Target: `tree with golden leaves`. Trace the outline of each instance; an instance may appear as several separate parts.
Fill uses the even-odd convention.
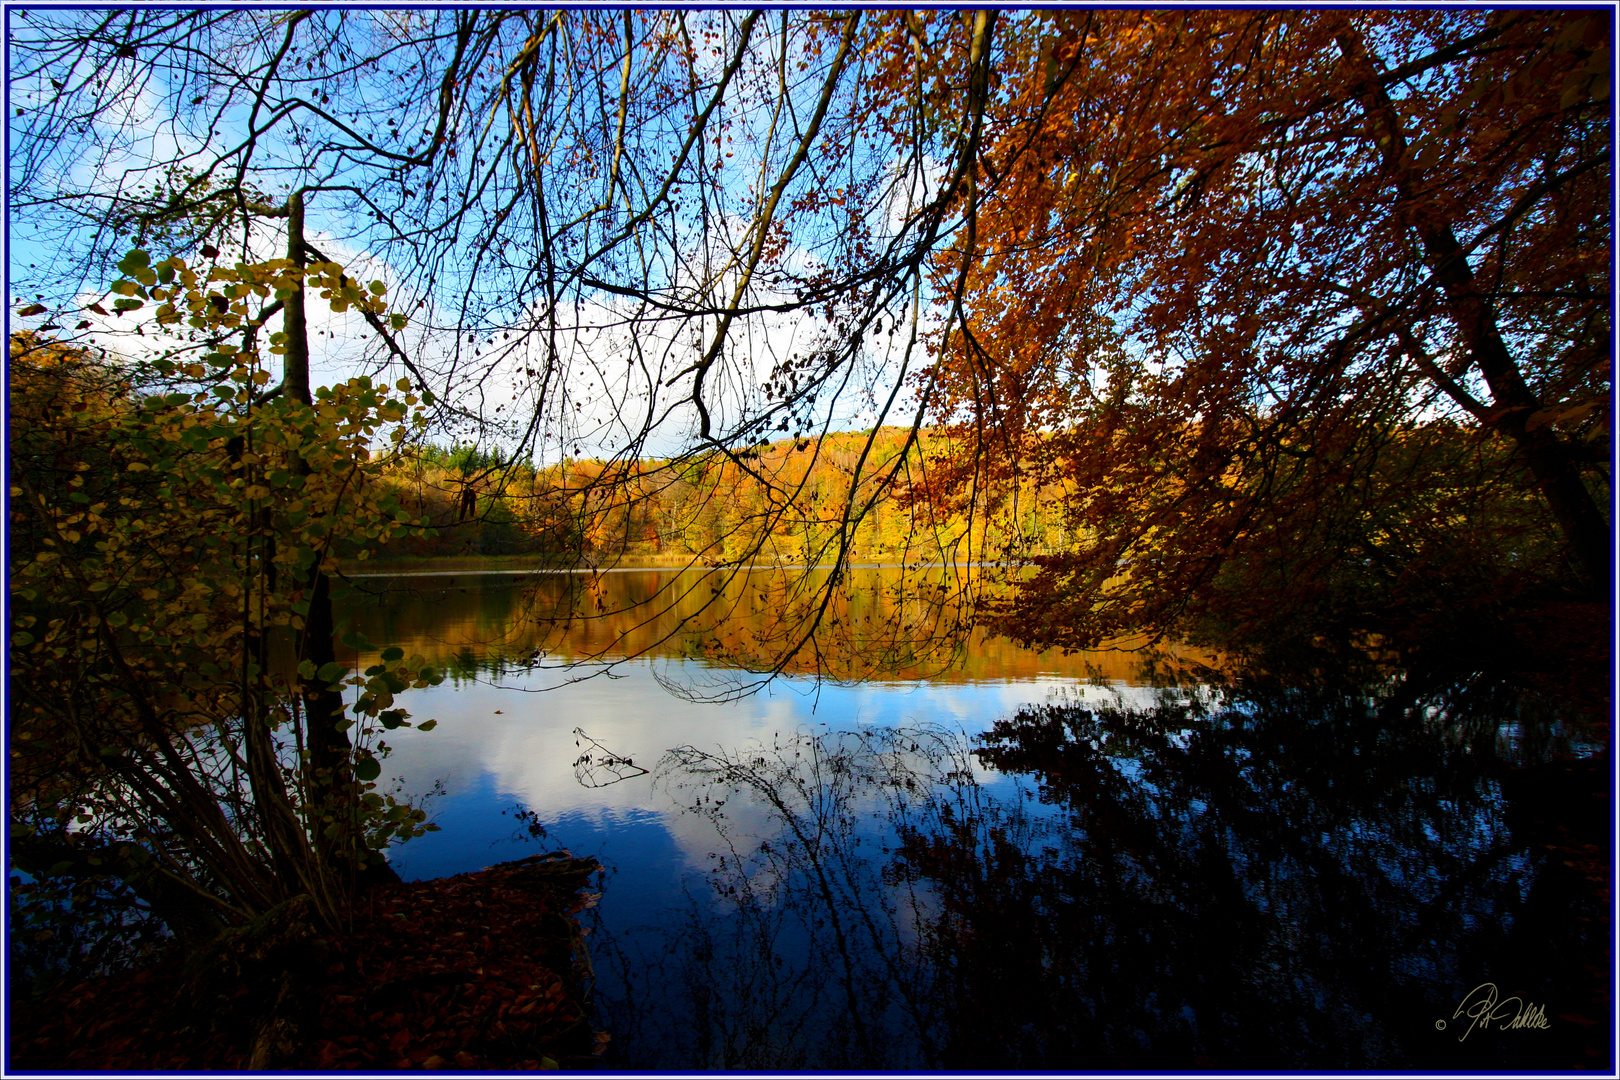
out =
[[[1610,192],[1609,19],[1598,11],[1074,11],[1022,22],[1003,38],[1005,85],[991,112],[993,137],[979,163],[981,192],[967,326],[944,360],[951,398],[999,435],[985,444],[1007,468],[1015,460],[1073,488],[1067,509],[1075,547],[1039,560],[1006,625],[1027,640],[1080,647],[1129,630],[1161,633],[1200,611],[1258,624],[1280,609],[1327,601],[1343,614],[1378,597],[1441,603],[1448,588],[1505,589],[1513,580],[1558,581],[1601,603],[1610,595]]]

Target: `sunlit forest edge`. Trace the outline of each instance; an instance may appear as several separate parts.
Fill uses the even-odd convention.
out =
[[[470,446],[406,448],[378,477],[404,507],[430,522],[430,533],[378,548],[369,558],[389,563],[427,562],[448,569],[492,568],[501,565],[601,566],[606,565],[678,566],[706,560],[815,565],[831,563],[840,531],[849,528],[851,560],[907,563],[960,559],[966,553],[1050,554],[1063,543],[1060,488],[1026,481],[1016,508],[972,525],[962,509],[928,502],[928,463],[956,450],[946,433],[924,429],[908,450],[909,429],[887,427],[775,442],[679,463],[654,458],[625,462],[582,457],[543,467]],[[899,465],[900,481],[883,485],[882,476]],[[863,480],[850,498],[851,481],[861,465]]]

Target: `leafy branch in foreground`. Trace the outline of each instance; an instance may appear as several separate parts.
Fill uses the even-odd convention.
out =
[[[383,870],[383,849],[428,830],[424,812],[377,790],[384,731],[411,724],[394,695],[442,679],[420,658],[387,649],[382,663],[354,676],[316,649],[327,570],[422,528],[374,478],[406,435],[424,422],[423,406],[404,378],[390,389],[363,377],[317,391],[310,403],[264,390],[270,378],[247,316],[246,301],[320,286],[331,302],[381,307],[381,289],[359,290],[334,265],[302,269],[282,260],[198,273],[176,258],[157,262],[138,250],[119,264],[128,277],[113,288],[132,305],[158,301],[163,318],[189,318],[209,331],[246,329],[241,347],[221,346],[185,364],[166,358],[119,367],[28,334],[11,338],[9,449],[13,866],[26,872],[39,903],[24,910],[23,933],[49,934],[64,878],[127,892],[134,911],[159,918],[189,951],[205,946],[224,928],[249,922],[295,896],[308,894],[318,921],[336,927],[359,880]],[[268,352],[284,351],[285,335],[275,334]]]

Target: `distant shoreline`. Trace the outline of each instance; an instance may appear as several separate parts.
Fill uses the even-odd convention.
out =
[[[776,569],[803,570],[832,570],[834,565],[758,561],[749,563],[713,565],[695,561],[692,557],[640,557],[605,566],[551,563],[538,561],[516,566],[511,565],[530,556],[449,556],[390,560],[369,560],[338,571],[345,578],[420,577],[471,575],[528,575],[601,574],[651,570]],[[1005,564],[977,561],[963,564],[886,562],[861,562],[849,564],[849,569],[882,569],[886,568],[931,569],[954,565],[968,567],[1000,566]]]

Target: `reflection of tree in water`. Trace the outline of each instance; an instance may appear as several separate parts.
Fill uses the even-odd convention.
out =
[[[1582,967],[1607,941],[1598,900],[1506,825],[1498,775],[1528,752],[1522,736],[1539,728],[1511,697],[1474,686],[1420,695],[1395,681],[1376,694],[1357,689],[1166,695],[1156,708],[1132,710],[1072,703],[1027,708],[997,725],[976,751],[941,731],[888,730],[800,737],[727,752],[670,751],[657,771],[720,834],[709,898],[694,897],[686,923],[665,937],[662,957],[618,955],[630,990],[608,1017],[635,1064],[708,1068],[1569,1067],[1582,1029],[1552,1018],[1553,1031],[1478,1031],[1465,1043],[1434,1028],[1477,983],[1490,980],[1556,1013],[1581,1010]],[[681,999],[685,1011],[663,1006],[665,1030],[635,1029],[654,1020],[635,995]],[[1037,786],[985,785],[985,764]]]
[[[1040,851],[1004,839],[1005,810],[931,834],[908,834],[901,862],[941,887],[948,929],[935,943],[943,981],[965,1023],[950,1033],[963,1055],[982,1064],[1068,1060],[1113,1065],[1333,1066],[1463,1065],[1454,1040],[1439,1040],[1433,1026],[1478,981],[1509,977],[1512,930],[1536,880],[1540,862],[1506,828],[1494,772],[1499,766],[1496,742],[1480,719],[1509,704],[1504,700],[1400,702],[1398,689],[1382,701],[1362,693],[1287,691],[1235,700],[1214,711],[1172,704],[1145,713],[1065,707],[1033,708],[995,726],[979,756],[995,769],[1038,777],[1041,800],[1064,811],[1042,828]],[[1536,1001],[1569,989],[1548,982],[1545,969],[1530,995]],[[1502,1040],[1477,1040],[1471,1052],[1510,1049]]]
[[[573,763],[575,781],[582,787],[589,788],[605,787],[649,773],[648,769],[635,765],[633,759],[615,753],[603,746],[580,728],[574,728],[575,746],[582,751]]]
[[[454,680],[492,676],[495,682],[541,672],[557,683],[607,672],[631,658],[669,660],[670,688],[699,699],[728,699],[757,690],[773,670],[836,680],[1013,677],[1080,672],[1087,662],[1023,650],[977,626],[966,595],[981,586],[979,568],[857,567],[844,572],[827,590],[828,570],[764,566],[757,568],[648,569],[619,572],[361,578],[344,612],[371,640],[395,643],[446,667]],[[820,617],[820,629],[806,638],[804,629]],[[1128,674],[1122,661],[1115,676]]]
[[[914,945],[917,914],[930,909],[927,886],[895,882],[887,868],[898,832],[926,802],[957,798],[976,803],[982,792],[950,777],[971,775],[971,753],[964,739],[939,730],[887,730],[785,738],[732,751],[705,752],[689,746],[670,751],[655,769],[659,780],[680,797],[686,812],[712,821],[717,837],[705,896],[693,896],[685,919],[654,930],[637,952],[623,928],[606,928],[617,940],[592,943],[599,966],[610,955],[627,987],[625,999],[606,1003],[615,1037],[632,1064],[650,1067],[723,1068],[937,1067],[941,1064],[924,1043],[894,1036],[929,1025],[921,955]]]

